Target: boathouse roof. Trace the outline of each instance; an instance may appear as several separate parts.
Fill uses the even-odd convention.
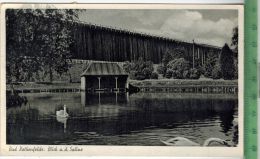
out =
[[[91,75],[98,76],[115,76],[124,75],[128,75],[120,65],[116,62],[98,62],[92,61],[87,64],[86,68],[81,75],[82,76],[87,76]]]

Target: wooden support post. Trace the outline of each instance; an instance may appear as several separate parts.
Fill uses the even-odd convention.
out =
[[[99,87],[98,86],[99,91],[101,86],[100,85],[101,77],[98,77]]]
[[[115,77],[116,83],[116,92],[118,88],[117,84],[118,85],[117,81],[118,83],[117,79],[118,81],[118,77]]]

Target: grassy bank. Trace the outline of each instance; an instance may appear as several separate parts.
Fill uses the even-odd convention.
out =
[[[131,80],[130,82],[133,86],[140,87],[169,87],[181,85],[184,86],[192,86],[196,85],[201,86],[216,86],[220,85],[227,86],[236,86],[238,85],[238,81],[236,80],[221,80],[203,79],[197,80],[179,79],[161,79],[159,80],[145,80],[141,81],[135,80]]]
[[[74,88],[79,89],[80,87],[80,83],[57,83],[43,84],[31,82],[26,82],[28,83],[21,83],[18,85],[14,85],[14,89],[18,90],[22,90],[27,89],[25,90],[36,89],[76,89]],[[11,87],[9,84],[6,87],[8,91],[9,89],[10,91]]]
[[[134,86],[139,87],[171,87],[180,85],[181,86],[192,86],[196,85],[201,86],[220,86],[218,85],[225,86],[237,86],[239,81],[235,80],[214,80],[208,79],[194,80],[174,79],[162,79],[156,80],[152,79],[150,80],[141,80],[143,81],[137,80],[130,80],[129,83]],[[18,85],[14,85],[14,88],[19,90],[26,89],[79,89],[80,87],[80,83],[57,82],[53,83],[46,83],[48,84],[41,83],[27,82],[25,83],[21,83]],[[10,85],[7,85],[7,90],[11,89]]]

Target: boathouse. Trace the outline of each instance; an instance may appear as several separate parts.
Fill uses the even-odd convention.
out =
[[[84,91],[126,91],[128,88],[128,75],[124,70],[118,63],[114,62],[98,62],[92,61],[87,64],[86,68],[81,75],[81,90]]]

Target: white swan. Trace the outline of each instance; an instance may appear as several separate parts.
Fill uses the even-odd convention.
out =
[[[176,138],[172,138],[165,141],[161,140],[160,141],[166,145],[171,146],[200,146],[200,144],[194,142],[186,138],[182,137],[174,137]],[[224,140],[217,138],[207,138],[209,139],[205,140],[204,144],[201,146],[208,146],[213,142],[217,142],[223,145],[228,146],[227,142]]]
[[[58,117],[65,118],[69,117],[69,116],[66,110],[66,105],[64,105],[64,109],[62,110],[56,111],[56,116]]]

